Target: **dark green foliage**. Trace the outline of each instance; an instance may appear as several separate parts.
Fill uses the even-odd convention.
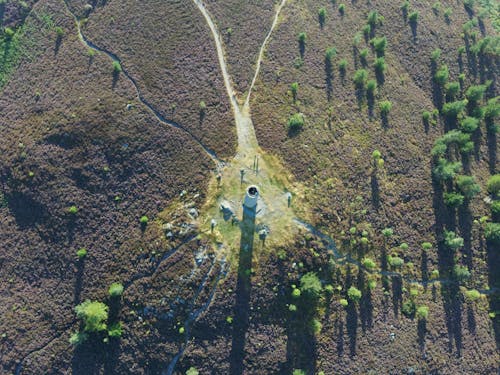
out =
[[[445,84],[446,96],[452,100],[456,97],[459,92],[460,94],[460,88],[461,90],[460,84],[457,82],[450,82]]]
[[[300,280],[300,286],[301,294],[306,298],[315,300],[315,299],[319,298],[320,294],[322,290],[322,286],[320,281],[317,275],[313,272],[309,272],[302,276]]]
[[[459,162],[450,162],[443,158],[440,158],[437,163],[437,164],[433,169],[433,174],[434,178],[438,181],[446,181],[452,179],[461,169],[463,165]]]
[[[482,85],[476,85],[470,86],[467,90],[465,94],[468,100],[472,102],[476,102],[481,101],[483,97],[486,90],[488,86],[486,84]]]
[[[460,125],[460,129],[464,132],[469,133],[473,133],[478,128],[479,124],[479,120],[473,117],[466,117],[461,121]]]
[[[443,199],[444,197],[444,203],[448,206],[452,208],[457,208],[463,204],[464,200],[464,196],[458,193],[451,192],[453,193],[445,193]]]
[[[409,13],[409,22],[411,23],[415,23],[413,24],[417,23],[419,15],[420,14],[416,11]]]
[[[307,39],[307,34],[304,32],[302,32],[298,34],[298,40],[300,44],[305,44],[305,43]]]
[[[404,315],[409,318],[413,318],[415,316],[416,308],[415,302],[411,299],[407,299],[402,305],[402,306],[401,310]]]
[[[340,59],[338,66],[339,70],[341,73],[345,74],[347,67],[348,63],[346,59],[342,59],[341,61]]]
[[[364,69],[358,69],[355,73],[353,79],[354,82],[357,88],[362,89],[363,89],[368,76],[368,72]]]
[[[374,62],[374,66],[375,70],[378,74],[382,74],[386,72],[387,66],[385,62],[385,58],[383,57],[378,57]]]
[[[84,324],[84,330],[87,332],[96,332],[106,330],[106,321],[108,318],[108,306],[101,302],[87,300],[75,307],[75,310],[78,318],[82,320]]]
[[[451,231],[445,231],[444,236],[444,242],[447,247],[453,250],[456,250],[464,246],[464,241],[462,237],[457,236],[455,232]]]
[[[500,103],[499,105],[498,100],[499,96],[494,98],[490,99],[484,107],[484,116],[485,120],[493,120],[500,115]]]
[[[480,187],[476,182],[474,177],[473,176],[463,175],[459,175],[456,179],[456,183],[459,189],[466,199],[471,199],[475,196],[481,191]]]
[[[465,109],[467,102],[463,100],[461,101],[456,101],[448,103],[445,103],[442,109],[442,111],[443,115],[451,119],[456,119],[462,112]]]
[[[321,26],[325,23],[326,17],[326,9],[323,7],[318,10],[318,16],[319,22]]]
[[[446,84],[449,78],[449,70],[447,65],[442,65],[435,74],[434,77],[435,82],[440,85],[443,86]]]
[[[500,174],[495,174],[488,179],[487,185],[487,189],[490,194],[494,197],[496,197],[500,198]]]
[[[380,37],[374,38],[371,40],[371,44],[372,44],[376,52],[379,57],[384,55],[385,54],[385,50],[387,46],[387,39],[384,35],[384,37]]]
[[[497,244],[500,244],[500,223],[492,222],[491,223],[487,223],[485,227],[485,237],[487,240],[489,242]]]
[[[467,267],[462,266],[458,265],[455,265],[453,269],[453,273],[452,274],[455,280],[459,282],[463,282],[469,280],[471,275]]]
[[[298,84],[297,82],[293,82],[290,86],[290,88],[292,95],[294,101],[296,101],[298,90],[299,85]]]
[[[289,119],[287,124],[289,132],[294,132],[299,131],[303,128],[304,122],[304,117],[302,113],[294,113]]]
[[[376,95],[377,87],[377,82],[374,80],[372,79],[367,81],[367,93],[372,96],[374,96]]]
[[[431,53],[431,61],[436,62],[438,61],[441,55],[441,49],[437,48]]]

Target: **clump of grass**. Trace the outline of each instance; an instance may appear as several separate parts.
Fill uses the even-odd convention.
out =
[[[119,297],[123,294],[124,290],[124,286],[120,283],[117,282],[110,285],[108,292],[111,298],[112,297]]]
[[[120,62],[115,60],[112,64],[113,68],[113,72],[114,74],[118,74],[122,72],[122,68]]]

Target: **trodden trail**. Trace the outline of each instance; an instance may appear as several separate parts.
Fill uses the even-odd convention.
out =
[[[219,63],[223,77],[226,90],[232,106],[236,125],[238,140],[238,152],[244,154],[255,152],[258,148],[258,143],[250,114],[249,102],[250,94],[260,70],[261,63],[264,55],[265,48],[272,33],[278,22],[279,15],[287,0],[282,0],[278,7],[271,27],[260,49],[256,65],[255,73],[244,104],[243,106],[238,102],[231,78],[228,71],[223,48],[222,43],[221,35],[204,4],[202,0],[193,0],[196,5],[204,17],[211,31],[216,48]]]

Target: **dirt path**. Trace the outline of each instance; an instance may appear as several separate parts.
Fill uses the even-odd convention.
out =
[[[227,93],[231,103],[233,110],[237,130],[238,142],[238,152],[244,154],[255,153],[258,149],[258,143],[255,132],[250,113],[249,103],[250,95],[260,70],[261,63],[264,55],[265,48],[272,33],[277,24],[281,10],[286,2],[286,0],[282,0],[278,7],[271,27],[260,49],[256,65],[255,73],[244,104],[240,105],[233,86],[231,78],[228,72],[224,51],[222,45],[221,35],[205,6],[202,0],[193,0],[203,15],[211,31],[216,48],[219,62]]]

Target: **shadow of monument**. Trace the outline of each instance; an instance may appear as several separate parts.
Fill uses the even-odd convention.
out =
[[[234,317],[230,358],[230,374],[242,374],[244,365],[244,354],[246,338],[246,334],[249,326],[249,315],[251,288],[251,279],[252,257],[254,242],[256,207],[250,208],[243,206],[243,219],[240,223],[241,236],[236,293],[236,300],[234,308]]]

